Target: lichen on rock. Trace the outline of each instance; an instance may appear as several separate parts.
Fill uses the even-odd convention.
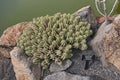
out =
[[[51,61],[53,61],[58,64],[62,64],[62,61],[68,58],[71,58],[73,54],[71,53],[72,49],[72,48],[76,48],[82,50],[86,50],[87,48],[86,39],[92,34],[92,30],[89,28],[91,28],[89,23],[81,20],[79,16],[77,17],[74,16],[70,14],[65,14],[57,13],[53,16],[47,16],[49,15],[42,17],[34,18],[32,22],[27,26],[20,37],[17,42],[17,46],[24,50],[25,52],[28,56],[32,56],[34,58],[33,62],[36,63],[37,63],[41,62],[41,66],[45,69],[50,65]]]

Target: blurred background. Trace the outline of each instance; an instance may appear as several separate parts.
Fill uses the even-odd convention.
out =
[[[85,6],[90,5],[92,6],[90,7],[92,7],[94,11],[97,16],[100,16],[97,12],[95,7],[94,0],[0,0],[0,36],[4,30],[8,27],[18,23],[21,22],[27,21],[31,21],[33,19],[31,18],[37,17],[44,16],[48,14],[48,15],[52,15],[58,12],[67,13],[73,13],[79,9]],[[114,0],[107,0],[108,11],[110,10],[114,2]],[[114,14],[120,13],[120,3],[116,8],[114,12]]]

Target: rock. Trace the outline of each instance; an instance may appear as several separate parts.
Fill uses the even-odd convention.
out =
[[[6,58],[4,58],[1,54],[0,56],[0,80],[16,80],[15,74],[13,68],[13,66],[10,59]]]
[[[9,58],[10,58],[10,53],[9,53],[12,49],[13,48],[8,48],[0,47],[0,55],[2,55],[2,57]]]
[[[105,64],[106,66],[106,61],[112,63],[114,65],[120,70],[120,62],[119,64],[120,58],[120,15],[119,15],[114,19],[113,23],[112,23],[108,25],[100,26],[100,28],[99,28],[97,33],[93,40],[92,39],[91,44],[93,49],[96,53],[97,54],[99,55],[97,56],[102,56],[101,59],[101,60],[104,66]]]
[[[90,55],[95,55],[95,53],[90,49],[91,50],[82,51],[82,52],[79,50],[73,50],[73,54],[75,54],[71,59],[71,60],[73,64],[66,70],[65,71],[72,74],[81,75],[90,76],[91,78],[91,80],[120,80],[120,72],[115,66],[110,63],[108,63],[108,67],[106,68],[104,68],[99,60],[99,56],[94,62],[94,63],[89,62],[92,64],[90,64],[88,69],[86,71],[85,68],[85,61],[82,61],[82,55],[87,55],[92,56]]]
[[[120,70],[120,15],[118,15],[114,20],[112,24],[107,27],[112,27],[110,31],[104,35],[103,40],[103,48],[105,56],[108,61],[114,65]]]
[[[16,41],[19,37],[21,33],[24,29],[28,23],[29,22],[21,22],[23,23],[19,23],[13,26],[8,28],[4,31],[2,36],[0,38],[0,45],[11,46],[15,46],[16,45]]]
[[[17,80],[40,80],[41,78],[41,68],[40,64],[36,65],[32,63],[32,59],[26,56],[22,50],[20,48],[16,47],[10,52],[10,53],[13,66],[16,76]]]
[[[90,80],[105,80],[107,79],[102,78],[97,75],[93,75],[89,77],[92,79]]]
[[[66,61],[63,61],[62,65],[59,65],[55,63],[52,63],[50,66],[50,70],[49,68],[50,72],[57,72],[65,70],[71,66],[72,62],[73,61],[68,60],[64,60]]]
[[[63,71],[64,72],[60,72],[54,73],[52,74],[47,76],[44,80],[90,80],[90,78],[86,76],[76,75],[71,74]]]
[[[95,15],[94,15],[92,10],[90,6],[85,6],[87,7],[84,7],[80,9],[73,14],[75,16],[80,16],[82,20],[88,21],[92,26],[94,29],[97,24],[97,20]]]
[[[23,23],[19,23],[13,26],[8,28],[4,31],[2,36],[0,38],[0,55],[1,53],[4,57],[9,58],[10,58],[10,54],[8,53],[14,48],[12,47],[16,46],[16,42],[19,37],[21,33],[24,29],[26,26],[27,25],[30,23],[26,22],[21,22]]]
[[[109,21],[104,21],[106,22],[103,22],[101,26],[99,28],[95,36],[91,42],[92,49],[93,49],[100,58],[101,61],[104,67],[107,67],[107,62],[105,58],[105,57],[103,50],[102,46],[103,47],[102,45],[103,41],[103,36],[104,38],[105,33],[111,30],[112,26],[107,26],[109,23]],[[111,24],[110,23],[110,25],[111,25]]]

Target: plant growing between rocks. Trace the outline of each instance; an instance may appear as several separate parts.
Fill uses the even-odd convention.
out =
[[[17,46],[24,50],[26,54],[27,55],[34,58],[32,62],[36,64],[40,62],[42,67],[42,69],[47,69],[51,63],[51,61],[53,61],[58,64],[61,65],[64,59],[71,58],[74,54],[70,53],[72,52],[72,48],[74,48],[82,50],[86,50],[87,48],[86,39],[92,34],[92,30],[90,28],[90,24],[87,22],[81,20],[80,17],[74,17],[74,16],[70,14],[65,14],[57,13],[53,16],[47,16],[49,15],[42,17],[34,18],[30,25],[28,25],[23,32],[17,42]]]

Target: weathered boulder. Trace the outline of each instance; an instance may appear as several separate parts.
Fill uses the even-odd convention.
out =
[[[110,31],[112,27],[113,26],[108,27],[107,25],[109,24],[109,21],[106,20],[106,21],[102,23],[102,24],[99,28],[95,36],[91,42],[92,49],[93,49],[98,56],[99,56],[102,63],[104,67],[107,67],[107,61],[106,61],[104,52],[102,47],[103,47],[102,43],[103,45],[103,38],[106,32]],[[110,23],[110,25],[111,25],[111,24]]]
[[[10,59],[6,58],[0,54],[0,80],[16,80],[15,74],[13,68],[13,66]]]
[[[27,22],[21,22],[23,23],[19,23],[6,29],[3,33],[3,34],[0,38],[0,55],[1,53],[4,57],[9,58],[10,58],[10,56],[9,52],[13,49],[14,46],[16,46],[16,42],[19,37],[21,33],[24,29],[26,26],[26,25],[30,24]]]
[[[120,15],[118,15],[115,19],[112,24],[107,27],[111,27],[111,30],[107,33],[104,35],[103,40],[103,47],[104,53],[106,57],[107,60],[113,64],[120,70]]]
[[[96,53],[97,54],[101,57],[101,60],[103,64],[104,65],[106,66],[107,65],[106,61],[107,61],[113,64],[114,65],[120,70],[120,15],[118,15],[110,25],[108,22],[108,24],[104,22],[100,27],[98,30],[98,32],[97,32],[95,37],[94,38],[91,42],[91,45],[93,49]]]
[[[8,28],[5,30],[0,38],[0,45],[9,46],[15,46],[16,45],[16,41],[19,37],[21,33],[24,29],[28,23],[29,22],[21,22],[23,23],[19,23],[13,26]]]
[[[87,56],[91,57],[91,55],[95,55],[95,53],[91,50],[82,51],[82,52],[79,50],[74,50],[73,53],[74,55],[71,60],[73,64],[66,70],[65,71],[72,74],[81,75],[90,76],[91,78],[91,80],[120,80],[120,72],[115,66],[110,63],[108,63],[108,67],[106,68],[104,68],[99,60],[99,57],[96,56],[96,58],[93,63],[90,61],[90,65],[88,65],[88,69],[85,70],[85,67],[86,61],[83,61],[82,58],[83,55],[87,55]]]
[[[46,77],[44,80],[89,80],[91,79],[87,76],[76,75],[68,73],[63,71],[64,72],[60,72],[54,73]]]
[[[15,47],[10,53],[13,66],[16,76],[17,80],[40,80],[41,78],[41,68],[40,64],[36,65],[32,63],[32,58],[27,57],[24,53],[20,48]]]
[[[84,7],[80,9],[74,13],[72,14],[75,16],[80,16],[83,21],[87,21],[91,24],[94,29],[97,24],[97,20],[96,17],[93,12],[91,8],[91,6],[87,6],[85,7]]]
[[[72,60],[71,62],[68,58],[68,60],[63,61],[62,65],[59,65],[55,63],[52,63],[50,66],[50,70],[49,68],[50,72],[59,72],[65,70],[71,66],[72,62]]]

